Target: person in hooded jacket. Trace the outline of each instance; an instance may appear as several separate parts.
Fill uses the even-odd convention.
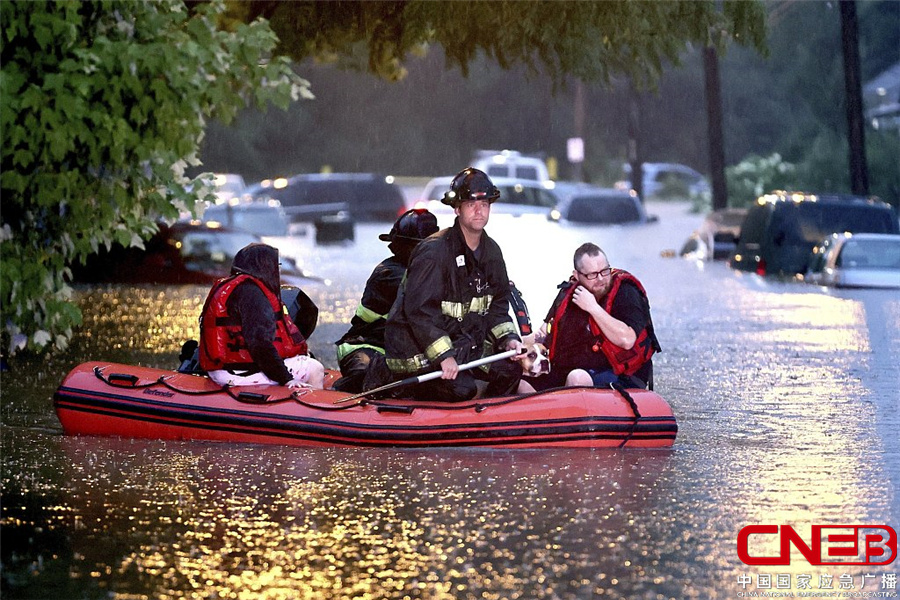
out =
[[[307,343],[289,315],[280,297],[279,253],[275,247],[260,243],[252,243],[238,251],[233,260],[231,275],[216,282],[209,293],[201,313],[199,355],[200,365],[212,380],[221,385],[259,385],[272,384],[322,389],[324,380],[324,366],[309,355]]]
[[[387,241],[392,255],[377,265],[367,281],[361,300],[351,321],[350,329],[337,342],[337,357],[342,377],[335,381],[332,387],[337,390],[353,393],[361,392],[368,367],[373,359],[384,354],[384,337],[386,318],[397,296],[399,287],[407,269],[412,251],[421,241],[438,231],[437,218],[426,209],[410,209],[397,219],[389,233],[379,235],[380,241]]]

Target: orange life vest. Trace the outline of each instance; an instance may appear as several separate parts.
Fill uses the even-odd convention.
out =
[[[228,313],[227,304],[228,299],[238,285],[248,281],[258,286],[264,293],[274,313],[276,326],[274,345],[281,359],[309,353],[307,343],[287,312],[281,300],[258,279],[245,273],[220,280],[212,288],[206,300],[200,319],[200,351],[199,356],[201,368],[207,371],[223,369],[234,370],[248,370],[257,368],[246,345],[239,320]]]
[[[616,375],[632,375],[653,356],[659,347],[653,331],[652,323],[648,314],[648,325],[638,335],[631,349],[624,349],[616,345],[604,337],[599,326],[593,318],[589,316],[589,324],[592,335],[597,339],[592,348],[594,352],[602,352]],[[601,306],[608,314],[623,283],[629,282],[637,287],[644,299],[645,306],[649,306],[646,292],[639,280],[626,271],[614,268],[611,274],[612,284]],[[572,284],[566,291],[554,315],[550,329],[549,360],[553,362],[559,340],[559,323],[567,308],[577,286]]]

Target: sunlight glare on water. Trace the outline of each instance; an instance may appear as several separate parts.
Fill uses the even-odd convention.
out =
[[[629,558],[637,541],[618,532],[624,526],[640,527],[638,513],[654,504],[658,479],[671,459],[666,451],[647,455],[580,452],[447,451],[440,454],[378,450],[315,451],[274,447],[262,457],[246,455],[239,447],[114,441],[87,444],[81,439],[64,440],[63,447],[75,467],[67,500],[83,507],[80,512],[96,523],[83,525],[85,535],[98,538],[115,532],[134,548],[119,564],[124,597],[153,581],[152,597],[179,597],[178,589],[192,588],[196,597],[249,598],[389,598],[404,590],[430,598],[456,598],[483,589],[486,597],[554,598],[551,582],[564,578],[583,593],[618,598],[619,579],[637,582],[646,574],[642,563],[654,553],[645,549],[641,559]],[[103,545],[87,543],[82,563],[105,562]],[[151,500],[141,493],[148,484],[158,491]]]
[[[831,290],[735,273],[725,265],[666,258],[701,221],[680,207],[658,206],[660,222],[636,227],[567,227],[538,222],[490,223],[489,233],[502,245],[510,276],[523,292],[536,327],[572,268],[571,254],[582,241],[594,241],[607,251],[612,265],[632,271],[646,286],[663,352],[654,357],[655,389],[671,403],[680,427],[673,450],[589,451],[410,450],[367,448],[303,448],[63,436],[52,408],[52,393],[66,372],[81,361],[99,360],[174,369],[182,341],[195,337],[207,286],[104,286],[77,289],[86,320],[68,350],[36,361],[18,360],[2,380],[3,583],[22,597],[94,598],[367,599],[726,599],[746,590],[740,577],[787,574],[796,593],[798,576],[821,577],[852,577],[856,591],[879,591],[883,577],[898,567],[812,566],[801,560],[780,567],[746,566],[736,556],[737,533],[748,524],[791,524],[807,541],[813,524],[900,524],[900,441],[900,297],[875,290]],[[336,367],[334,342],[346,331],[370,271],[389,251],[377,238],[391,224],[358,224],[353,245],[315,247],[306,240],[280,240],[305,268],[334,282],[305,289],[321,310],[309,347],[327,367]],[[772,539],[758,542],[756,553],[772,552]]]

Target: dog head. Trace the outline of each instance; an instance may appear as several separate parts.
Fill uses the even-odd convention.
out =
[[[542,344],[534,341],[534,335],[523,336],[523,347],[526,351],[524,357],[521,361],[524,375],[534,377],[546,374],[550,372],[549,350]]]

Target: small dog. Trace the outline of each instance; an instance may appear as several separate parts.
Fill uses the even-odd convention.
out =
[[[523,370],[523,375],[531,377],[535,377],[549,373],[551,366],[548,356],[549,354],[548,350],[543,344],[535,342],[533,334],[523,337],[523,346],[526,350],[525,356],[521,359],[521,363]]]

